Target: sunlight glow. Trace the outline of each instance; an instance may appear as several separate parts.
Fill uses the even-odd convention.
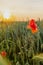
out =
[[[3,14],[3,16],[6,20],[7,19],[10,17],[10,12],[9,11],[5,11]]]

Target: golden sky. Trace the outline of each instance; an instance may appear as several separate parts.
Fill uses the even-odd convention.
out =
[[[4,12],[8,10],[11,14],[12,13],[17,16],[28,16],[32,18],[32,17],[35,18],[33,17],[38,17],[43,18],[43,0],[0,0],[0,12],[4,13]]]

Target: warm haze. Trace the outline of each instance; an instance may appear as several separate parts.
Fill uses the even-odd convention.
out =
[[[20,18],[20,16],[24,17],[28,16],[26,17],[33,18],[39,18],[37,17],[43,18],[43,0],[0,0],[0,12],[4,17],[5,18],[11,17],[9,16],[13,14],[15,16],[19,16]]]

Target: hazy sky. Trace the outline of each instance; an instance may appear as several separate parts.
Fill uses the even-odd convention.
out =
[[[7,10],[8,10],[16,15],[19,15],[22,16],[20,15],[24,16],[35,17],[42,17],[43,19],[43,0],[0,0],[0,11],[3,12]]]

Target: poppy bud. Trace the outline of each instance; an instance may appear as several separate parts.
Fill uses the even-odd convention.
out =
[[[4,58],[6,56],[6,52],[4,51],[2,51],[1,54]]]

